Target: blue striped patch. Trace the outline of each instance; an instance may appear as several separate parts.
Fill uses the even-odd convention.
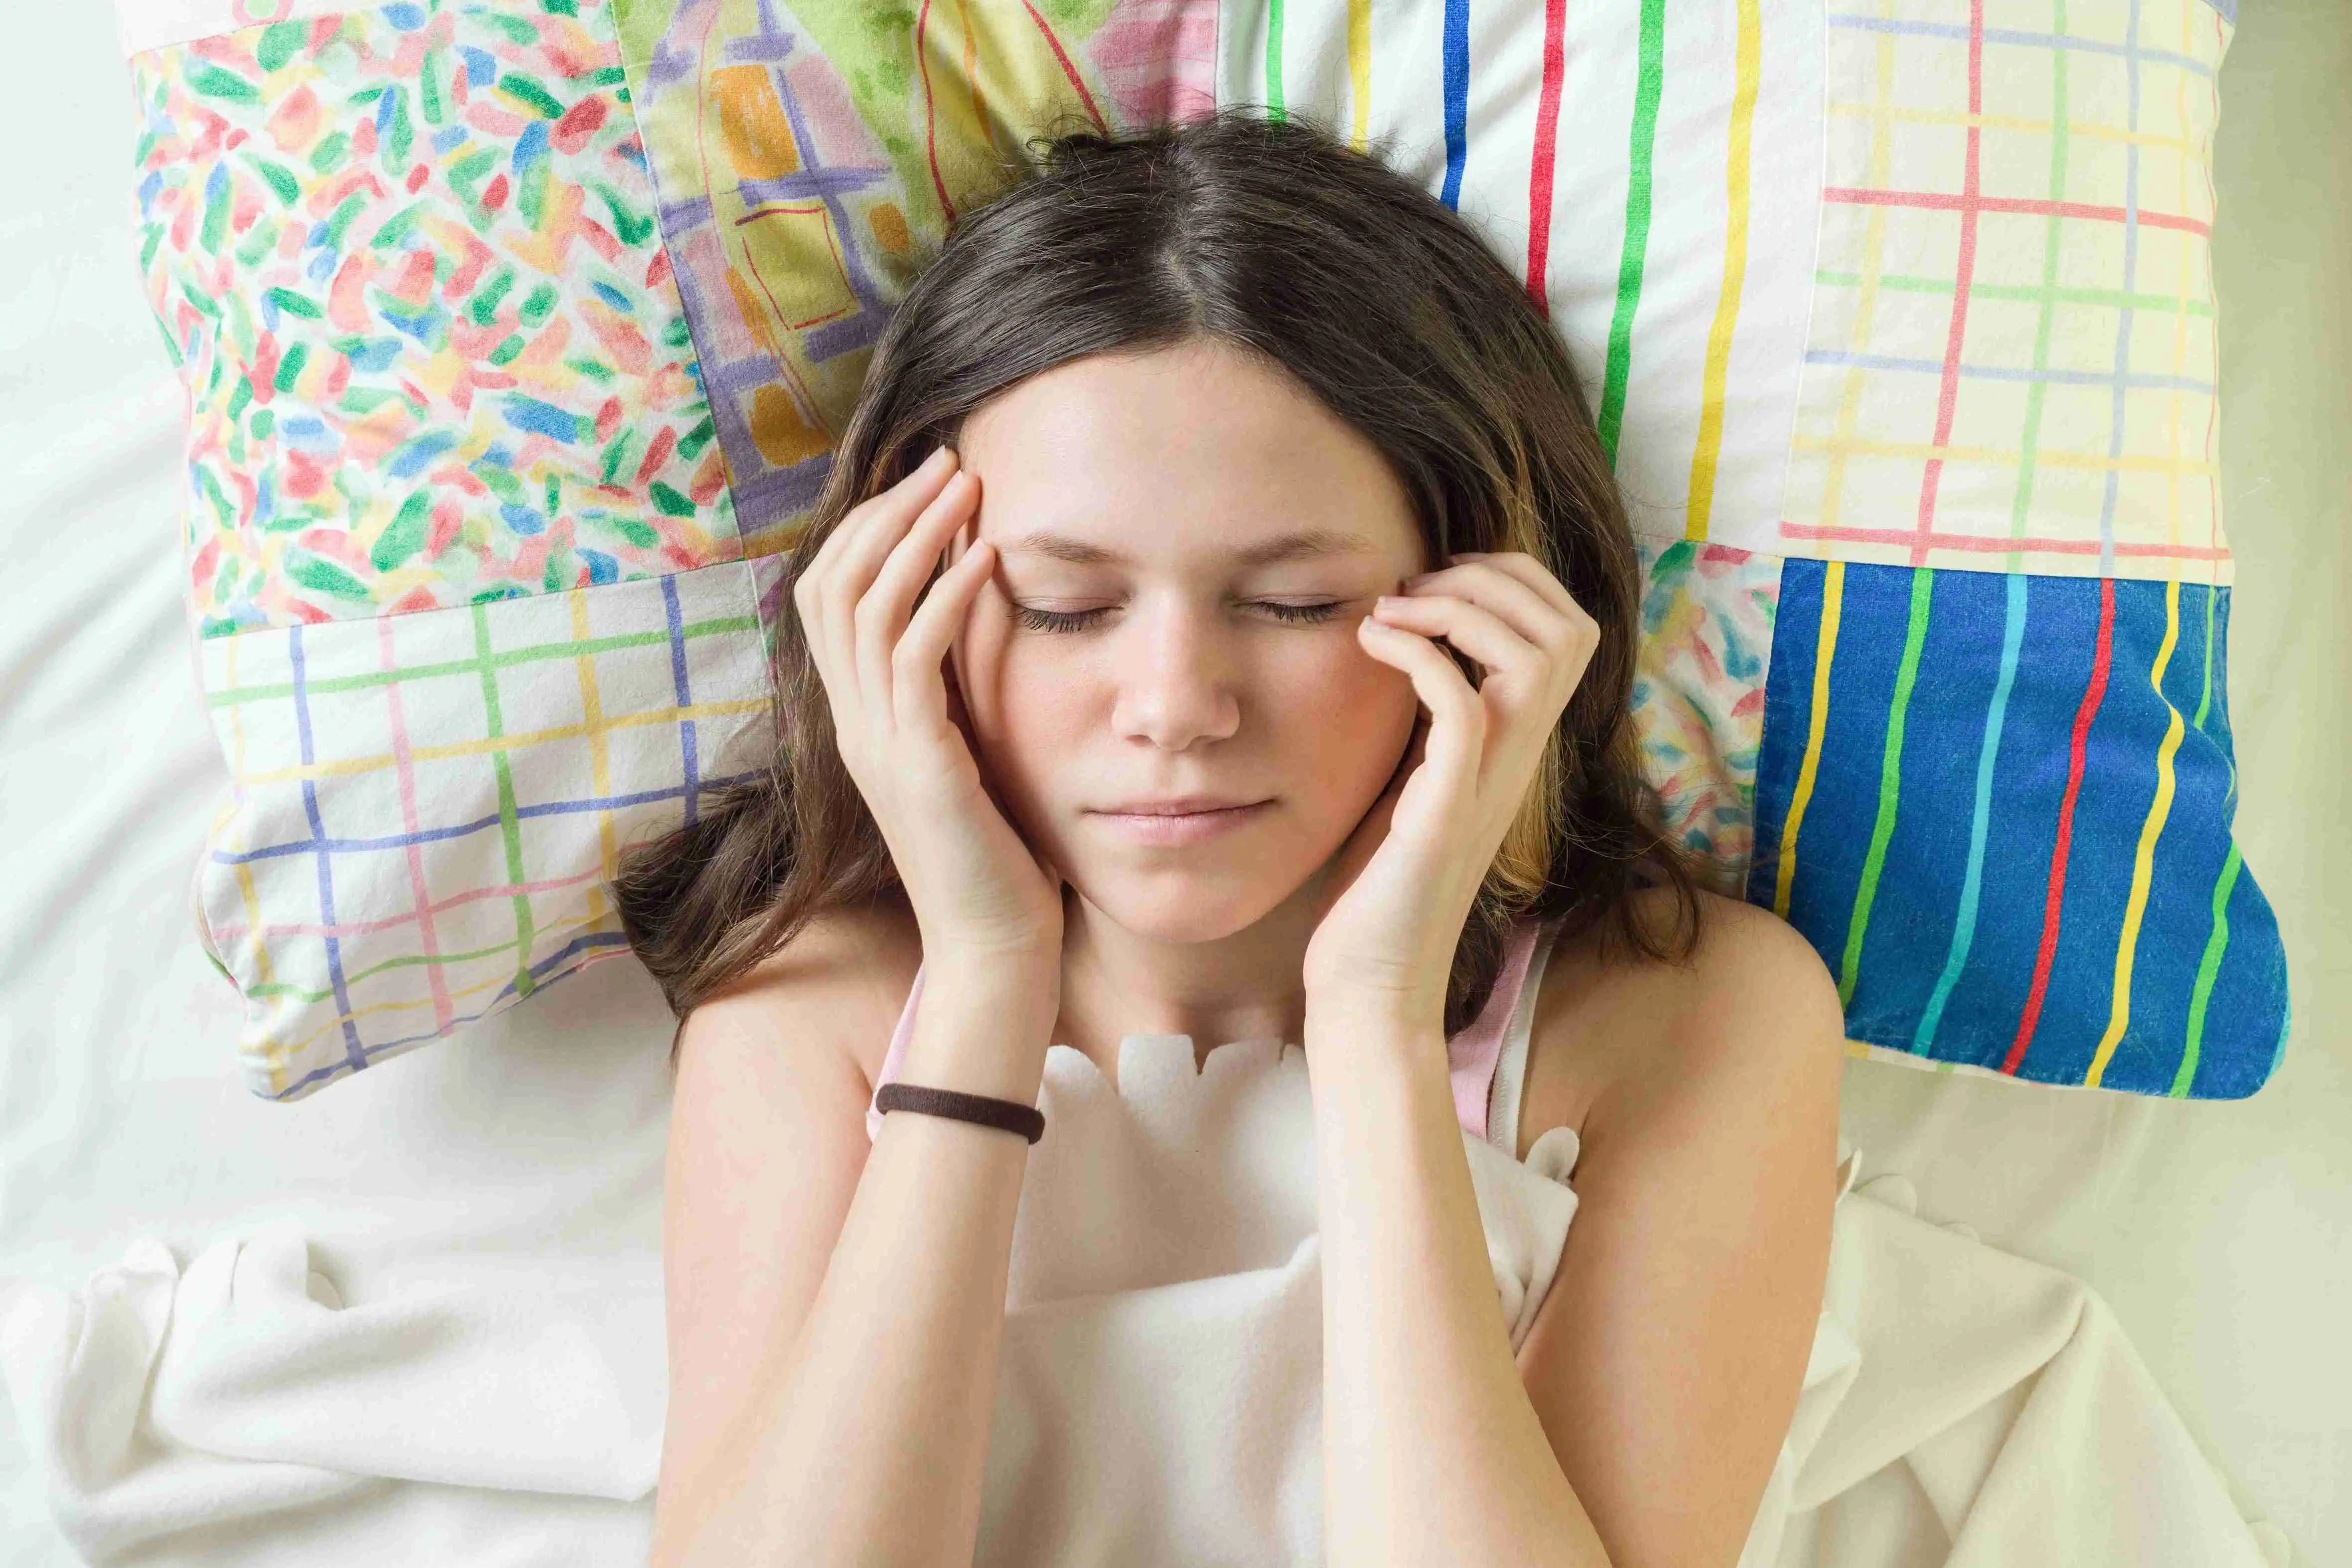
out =
[[[2213,1100],[2252,1095],[2273,1070],[2287,1023],[2286,963],[2274,919],[2251,872],[2231,864],[2234,792],[2225,660],[2229,591],[2188,584],[1937,572],[1916,597],[1912,568],[1790,560],[1782,581],[1756,791],[1756,848],[1748,897],[1771,908],[1783,857],[1794,857],[1785,913],[1850,989],[1847,1032],[1853,1040],[2046,1082]],[[1783,841],[1812,735],[1817,667],[1831,661],[1819,752],[1793,845]],[[1824,592],[1834,571],[1842,604],[1832,648],[1821,647]],[[1896,697],[1907,643],[1914,640],[1912,682]],[[2177,711],[2182,732],[2168,760],[2163,744]]]

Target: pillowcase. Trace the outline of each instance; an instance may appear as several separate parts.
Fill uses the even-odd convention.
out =
[[[1759,845],[1747,891],[1804,930],[1837,974],[1850,1035],[1879,1055],[2040,1080],[2179,1097],[2239,1098],[2259,1089],[2283,1054],[2290,1021],[2284,952],[2273,916],[2230,837],[2235,795],[2224,659],[2231,562],[2220,519],[2210,148],[2234,7],[2207,0],[2078,0],[2053,14],[2007,5],[1833,6],[1826,19],[1826,151],[1813,306],[1775,547],[1785,553],[1754,815]]]
[[[1347,0],[1174,0],[1052,12],[931,7],[885,15],[836,0],[761,7],[646,0],[624,29],[625,51],[747,535],[792,526],[914,252],[997,189],[999,161],[1063,112],[1112,126],[1244,101],[1314,116],[1414,176],[1480,226],[1564,335],[1626,496],[1648,577],[1636,708],[1653,777],[1676,830],[1710,857],[1718,887],[1780,911],[1812,942],[1837,978],[1855,1054],[2053,1083],[2221,1099],[2252,1093],[2275,1067],[2288,1026],[2283,950],[2269,909],[2235,850],[2224,658],[2230,559],[2219,520],[2210,163],[2217,74],[2235,17],[2209,0],[2079,0],[2063,9],[1954,0],[1739,0],[1724,6],[1368,6]]]
[[[698,637],[664,645],[709,656],[713,672],[637,711],[679,762],[633,759],[634,811],[688,810],[698,722],[764,747],[759,573],[804,521],[887,315],[952,217],[995,195],[1024,141],[1071,111],[1112,129],[1242,101],[1314,117],[1419,179],[1481,227],[1563,333],[1625,492],[1648,579],[1636,707],[1650,769],[1676,831],[1708,855],[1718,888],[1780,910],[1813,942],[1838,979],[1856,1053],[2039,1081],[2212,1098],[2251,1094],[2274,1068],[2286,1026],[2283,953],[2266,905],[2232,848],[2225,668],[2228,564],[2216,498],[2209,163],[2215,75],[2234,19],[2203,0],[2076,0],[2063,18],[1952,0],[1908,5],[1555,7],[1531,0],[1440,10],[1322,0],[1181,0],[1015,8],[635,0],[615,16],[478,9],[427,26],[578,29],[562,68],[492,59],[633,116],[643,151],[575,172],[581,213],[644,261],[636,285],[700,403],[546,404],[573,414],[573,460],[664,510],[648,463],[667,419],[696,484],[660,483],[696,510],[696,539],[656,561],[612,551],[613,580],[538,583],[540,608],[727,584]],[[533,792],[541,860],[480,856],[412,889],[399,803],[429,796],[453,826],[508,817],[494,770],[400,794],[398,752],[381,736],[347,751],[387,766],[306,775],[332,834],[281,801],[279,832],[238,838],[373,895],[380,921],[455,898],[500,908],[532,874],[572,889],[574,940],[619,941],[593,889],[623,823],[592,839],[581,801],[611,801],[574,769]],[[391,932],[267,907],[284,878],[246,907],[214,894],[215,936],[251,997],[297,968],[310,1026],[333,1026],[325,1080],[394,1044],[394,1010],[364,1014],[319,980]],[[528,151],[527,88],[468,77],[519,124],[501,145],[515,174],[556,153],[579,100],[554,93]],[[247,703],[220,703],[252,676],[213,674],[216,712],[297,704],[275,772],[311,770],[289,647]],[[377,593],[341,623],[383,642],[439,614]],[[447,1032],[465,1008],[423,1010],[417,953],[401,952],[408,1045]],[[428,58],[474,66],[455,40],[370,56],[421,84]],[[496,367],[479,336],[433,351],[451,386]],[[526,993],[520,911],[501,934],[499,1005]],[[268,309],[256,241],[212,285]],[[593,313],[593,281],[547,273],[546,308]],[[280,977],[222,933],[276,931]],[[450,496],[460,537],[508,501]],[[284,553],[239,571],[300,584]],[[565,702],[551,653],[531,700]],[[577,965],[556,943],[534,985]],[[386,843],[362,863],[325,842]],[[468,744],[498,736],[478,705]]]
[[[607,6],[597,0],[442,7],[405,2],[363,8],[184,0],[120,11],[140,109],[140,265],[189,397],[186,530],[191,620],[205,695],[236,786],[200,864],[194,894],[205,948],[247,998],[239,1067],[255,1094],[293,1101],[626,949],[604,885],[622,845],[692,810],[698,795],[769,744],[760,565],[745,552],[653,201]]]

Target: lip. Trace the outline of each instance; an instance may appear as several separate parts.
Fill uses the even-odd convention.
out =
[[[1101,809],[1104,814],[1120,816],[1174,816],[1244,807],[1257,803],[1234,797],[1203,794],[1194,794],[1159,799],[1140,799]]]
[[[1274,804],[1270,799],[1249,804],[1198,809],[1181,809],[1187,801],[1136,803],[1139,810],[1108,810],[1091,813],[1138,842],[1160,845],[1190,843],[1240,827],[1255,820]]]

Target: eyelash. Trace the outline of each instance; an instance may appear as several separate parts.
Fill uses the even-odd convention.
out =
[[[1015,605],[1013,608],[1018,623],[1026,629],[1045,632],[1073,632],[1084,629],[1108,610],[1100,608],[1076,612],[1052,612]],[[1293,624],[1310,624],[1326,621],[1342,608],[1346,600],[1312,605],[1288,605],[1265,601],[1255,601],[1260,606],[1273,612],[1279,619]]]

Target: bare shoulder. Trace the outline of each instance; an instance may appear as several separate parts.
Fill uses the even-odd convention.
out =
[[[879,1073],[889,1040],[921,961],[919,924],[902,899],[828,910],[811,918],[790,942],[697,1010],[697,1016],[714,1015],[706,1027],[752,1027],[766,1032],[787,1005],[803,1016],[814,1014],[847,1024],[847,1028],[830,1032],[845,1041],[870,1089]]]
[[[1696,947],[1680,964],[1644,958],[1596,932],[1562,940],[1552,951],[1542,975],[1531,1035],[1519,1138],[1521,1158],[1541,1132],[1563,1124],[1586,1134],[1596,1107],[1638,1098],[1664,1084],[1747,1079],[1833,1092],[1844,1058],[1843,1017],[1834,983],[1818,953],[1796,929],[1769,910],[1702,889]],[[1672,931],[1678,915],[1670,890],[1652,888],[1635,895],[1635,916],[1662,934]]]

